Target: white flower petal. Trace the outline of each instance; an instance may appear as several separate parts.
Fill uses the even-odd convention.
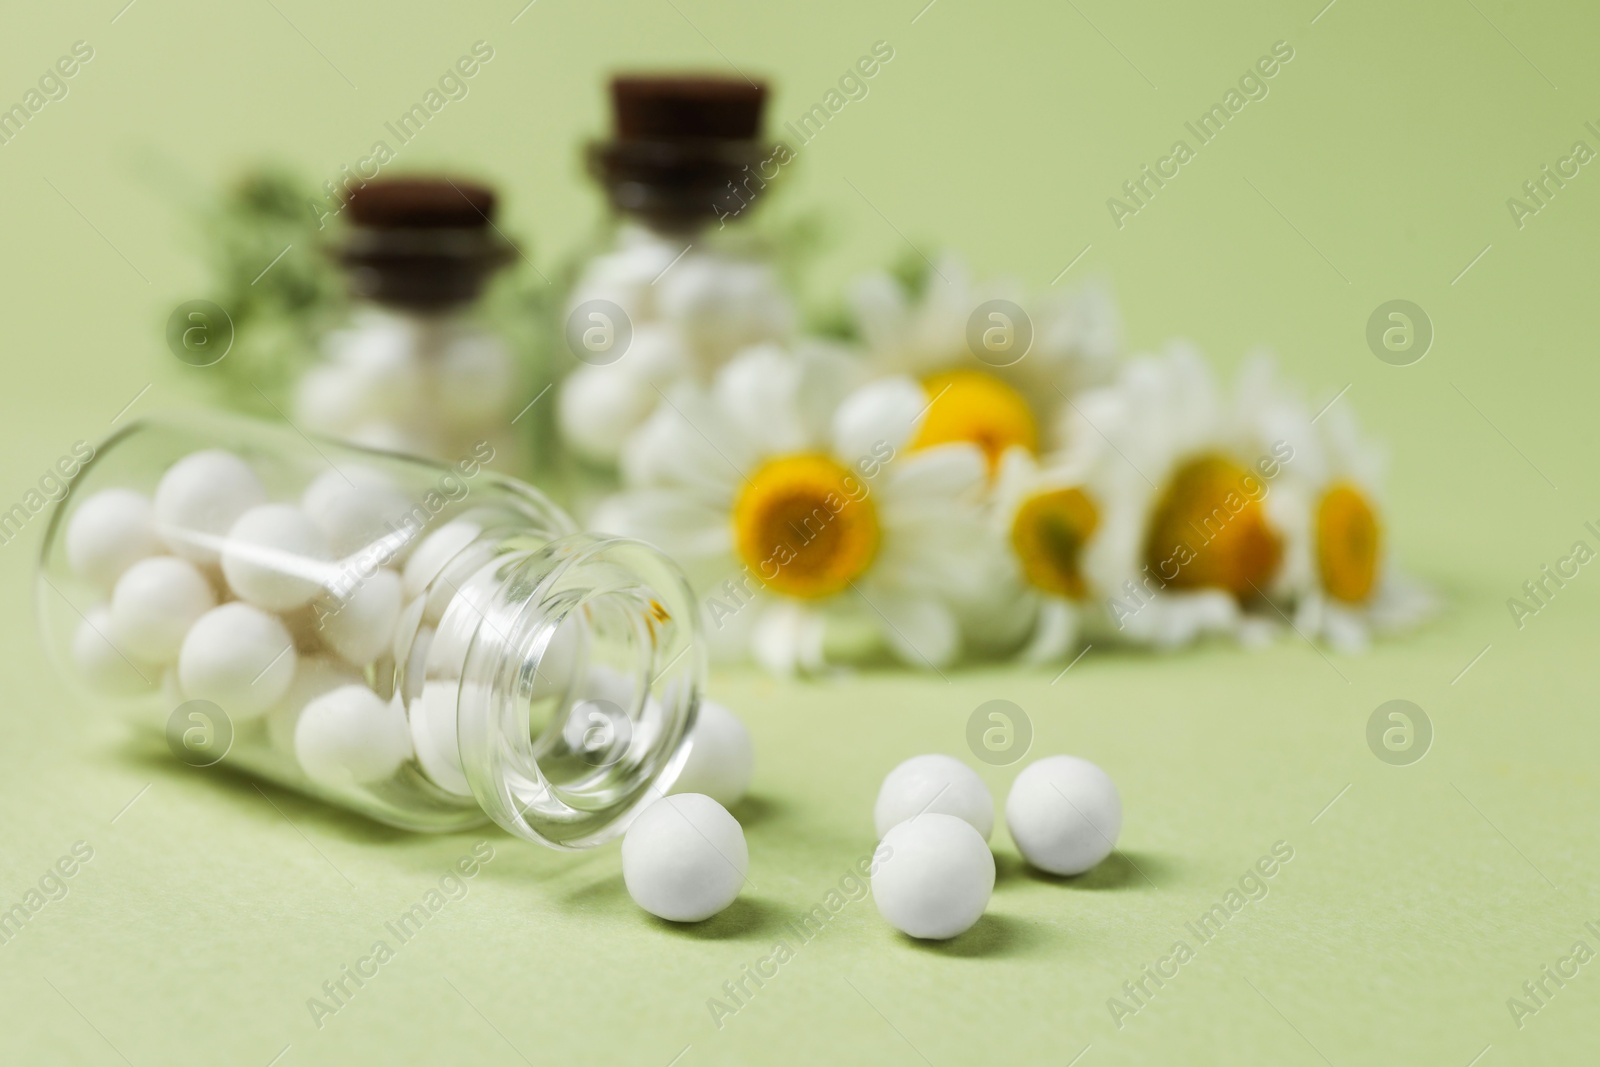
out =
[[[765,344],[746,350],[726,365],[717,376],[714,388],[715,401],[723,416],[765,455],[802,451],[810,446],[804,425],[799,417],[797,399],[801,375],[800,365],[791,353],[775,344]]]
[[[833,416],[832,452],[840,461],[852,465],[865,458],[881,459],[887,450],[895,454],[903,453],[919,427],[928,406],[928,398],[922,387],[909,378],[897,376],[876,381],[857,390],[844,399]]]
[[[913,507],[931,501],[948,507],[954,502],[975,500],[986,485],[987,465],[984,455],[976,446],[964,443],[952,443],[901,453],[885,467],[878,488],[882,495],[881,509],[887,511],[902,507]]]
[[[1266,647],[1276,640],[1283,628],[1274,618],[1240,616],[1236,629],[1236,636],[1241,646],[1251,650],[1258,650]]]
[[[719,251],[706,251],[703,247],[692,247],[679,263],[661,275],[654,285],[661,314],[676,321],[709,370],[749,346],[782,339],[792,331],[795,316],[792,304],[771,264]]]
[[[936,669],[953,661],[960,648],[959,628],[952,610],[934,597],[914,592],[892,589],[874,581],[862,583],[860,594],[881,622],[884,636],[896,656],[910,666]]]
[[[1018,371],[1038,379],[1036,387],[1054,391],[1057,387],[1069,394],[1106,382],[1115,374],[1115,361],[1122,351],[1121,321],[1108,290],[1104,285],[1090,285],[1076,291],[1058,292],[1051,290],[1029,300],[1026,305],[1035,335],[1028,358],[1016,366]]]
[[[1377,591],[1368,606],[1368,612],[1374,626],[1386,632],[1408,629],[1419,624],[1438,610],[1438,597],[1427,586],[1391,567],[1382,577]]]
[[[830,441],[835,413],[860,380],[863,370],[860,360],[844,348],[828,342],[813,340],[803,340],[795,344],[795,355],[800,367],[800,378],[795,397],[797,412],[808,448],[825,448]]]
[[[1121,598],[1121,607],[1111,625],[1122,638],[1133,643],[1147,645],[1163,650],[1171,650],[1183,647],[1208,634],[1227,634],[1235,632],[1240,617],[1237,605],[1231,596],[1219,590],[1202,590],[1182,593],[1165,592],[1146,597],[1141,604],[1128,597]]]
[[[969,552],[960,565],[963,571],[972,574],[974,581],[953,580],[942,572],[938,584],[927,588],[945,593],[955,611],[966,648],[987,655],[1011,654],[1016,651],[1035,629],[1044,597],[1022,582],[1010,554],[991,541],[979,550]],[[874,572],[875,580],[892,585],[891,571]]]
[[[1345,654],[1356,654],[1366,651],[1369,645],[1368,627],[1359,614],[1330,604],[1323,620],[1322,636],[1335,651]]]
[[[905,293],[899,284],[886,274],[874,274],[859,279],[848,288],[847,297],[858,328],[866,344],[875,351],[883,351],[897,346],[906,332],[909,309]]]
[[[557,400],[559,425],[563,439],[575,452],[589,460],[602,463],[617,463],[628,437],[644,423],[659,402],[659,395],[648,380],[622,365],[581,366],[563,381]]]
[[[757,662],[770,672],[782,676],[820,670],[823,664],[824,623],[819,613],[809,606],[792,601],[774,600],[763,606],[751,633],[751,652]]]
[[[948,252],[939,256],[938,261],[931,266],[921,304],[911,319],[906,343],[912,369],[925,373],[954,363],[968,356],[965,333],[968,319],[980,301],[975,298],[970,274],[961,258]]]
[[[1052,663],[1062,659],[1077,646],[1079,633],[1079,614],[1077,606],[1070,601],[1059,597],[1043,597],[1041,601],[1032,638],[1019,655],[1020,661],[1030,664]]]
[[[679,487],[709,501],[731,501],[756,455],[749,441],[723,418],[720,411],[704,394],[692,389],[674,390],[624,446],[621,466],[625,483],[631,486]]]
[[[595,531],[646,541],[681,563],[732,553],[732,535],[726,509],[708,505],[682,493],[660,489],[643,489],[614,495],[601,503],[591,518],[590,525]]]

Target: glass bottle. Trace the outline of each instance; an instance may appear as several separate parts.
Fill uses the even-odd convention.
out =
[[[447,832],[491,819],[515,835],[559,848],[585,848],[617,835],[641,806],[663,793],[684,763],[704,670],[692,594],[674,563],[643,543],[583,533],[538,490],[488,470],[494,447],[482,441],[452,466],[305,438],[285,427],[229,416],[196,414],[135,422],[100,444],[52,515],[39,570],[38,611],[46,645],[64,675],[166,737],[175,754],[195,766],[219,761],[402,828]]]
[[[614,213],[601,249],[578,266],[565,313],[564,378],[558,400],[558,425],[567,448],[599,474],[615,466],[624,440],[656,408],[662,391],[684,377],[706,382],[734,353],[750,345],[787,338],[795,327],[796,311],[763,240],[749,228],[750,210],[793,157],[786,145],[764,142],[760,136],[767,86],[742,79],[699,75],[619,75],[610,84],[614,127],[612,137],[589,145],[586,161]]]
[[[487,324],[482,297],[493,275],[516,254],[495,225],[496,199],[493,189],[460,178],[405,177],[373,180],[354,188],[341,211],[349,225],[334,254],[343,268],[354,307],[348,324],[325,337],[323,359],[303,375],[293,395],[291,419],[308,431],[375,447],[454,462],[475,441],[492,440],[506,463],[513,459],[514,420],[524,403],[517,364],[507,340]]]

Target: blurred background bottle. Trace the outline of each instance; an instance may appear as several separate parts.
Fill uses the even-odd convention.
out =
[[[793,156],[788,147],[760,139],[767,85],[737,77],[623,74],[610,84],[614,126],[611,137],[588,146],[587,163],[613,211],[596,251],[580,262],[566,303],[565,342],[555,359],[563,378],[557,408],[561,437],[594,485],[612,477],[627,435],[647,419],[676,381],[708,381],[733,354],[753,344],[786,339],[795,329],[797,312],[774,263],[774,249],[748,225],[752,209]]]
[[[332,250],[344,273],[351,301],[347,323],[324,336],[321,360],[308,369],[294,387],[290,417],[305,430],[372,447],[449,461],[465,456],[476,442],[488,440],[505,459],[502,469],[527,470],[526,451],[513,442],[528,439],[513,422],[527,403],[529,368],[520,366],[513,347],[485,314],[485,294],[494,275],[518,253],[495,225],[496,195],[488,186],[456,178],[418,176],[373,180],[354,189],[344,205],[345,234]]]

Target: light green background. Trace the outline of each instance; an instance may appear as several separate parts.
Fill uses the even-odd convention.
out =
[[[9,905],[78,839],[95,858],[0,954],[0,1062],[280,1064],[373,1062],[906,1063],[1076,1063],[1545,1064],[1595,1058],[1600,963],[1592,962],[1519,1030],[1505,1002],[1600,919],[1595,849],[1597,576],[1587,569],[1518,632],[1504,602],[1600,518],[1595,456],[1595,250],[1600,184],[1591,164],[1519,231],[1504,202],[1600,120],[1595,14],[1556,0],[1292,3],[809,3],[537,1],[470,4],[186,3],[100,0],[11,7],[0,40],[0,101],[9,104],[79,38],[96,57],[0,156],[6,263],[0,302],[9,375],[0,396],[0,493],[9,507],[75,439],[100,437],[132,398],[137,412],[186,403],[159,331],[167,310],[203,286],[182,200],[251,158],[280,157],[321,178],[352,162],[476,39],[491,42],[496,57],[400,158],[405,165],[452,164],[503,183],[509,219],[548,272],[600,217],[574,149],[603,123],[601,77],[619,64],[732,64],[775,79],[774,124],[802,113],[877,39],[892,43],[894,59],[799,157],[785,206],[831,210],[840,239],[821,264],[825,286],[918,244],[960,247],[978,267],[1048,284],[1088,245],[1061,285],[1098,273],[1115,283],[1136,346],[1187,334],[1227,368],[1260,343],[1325,396],[1338,391],[1393,448],[1391,531],[1401,559],[1447,598],[1444,616],[1423,632],[1332,663],[1293,638],[1258,654],[1210,648],[1162,660],[1095,649],[1069,673],[989,669],[782,684],[748,673],[719,674],[713,691],[749,719],[761,755],[747,824],[753,884],[736,910],[698,929],[666,928],[628,905],[614,850],[563,857],[491,835],[497,858],[320,1031],[304,1004],[478,839],[403,837],[241,780],[185,770],[74,703],[44,667],[27,607],[42,517],[0,552],[7,739],[0,747],[0,901]],[[1030,877],[1001,831],[997,890],[982,926],[946,948],[909,945],[854,902],[718,1032],[705,1004],[872,845],[870,805],[882,773],[917,751],[961,752],[967,715],[993,697],[1017,701],[1036,724],[1035,751],[1084,753],[1111,770],[1125,798],[1124,858],[1073,884]],[[1279,839],[1296,850],[1264,901],[1248,907],[1119,1033],[1105,1003]],[[1296,56],[1220,136],[1122,230],[1104,203],[1280,39]],[[1421,303],[1438,329],[1430,355],[1406,369],[1380,364],[1362,338],[1372,308],[1397,296]],[[1371,710],[1393,697],[1420,703],[1438,730],[1428,757],[1405,769],[1380,764],[1363,740]],[[984,773],[1002,798],[1010,772]]]

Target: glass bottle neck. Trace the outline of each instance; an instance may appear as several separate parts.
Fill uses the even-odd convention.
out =
[[[350,326],[357,330],[400,330],[411,336],[419,349],[442,345],[476,323],[481,304],[473,302],[432,309],[422,309],[384,303],[368,299],[357,298],[351,303]]]
[[[675,228],[655,226],[625,215],[616,217],[610,232],[609,245],[618,248],[658,245],[672,249],[674,253],[692,248],[691,255],[718,254],[752,262],[769,262],[775,257],[769,236],[749,225],[749,213],[737,216],[729,216],[722,222],[712,218],[706,226]]]
[[[461,765],[476,801],[496,823],[512,834],[557,848],[582,849],[614,837],[675,778],[687,750],[683,744],[695,716],[704,669],[693,596],[677,568],[650,546],[620,539],[570,535],[530,551],[504,553],[465,582],[442,617],[428,659],[429,674],[462,649],[456,703]]]
[[[680,245],[701,240],[708,227],[701,222],[686,223],[681,225],[666,225],[655,223],[647,219],[623,213],[616,217],[617,244],[634,244],[661,243]],[[716,227],[715,220],[710,220],[710,229],[714,231]]]
[[[337,251],[352,295],[394,307],[425,311],[442,311],[473,303],[481,296],[491,276],[509,261],[515,252],[504,239],[481,228],[457,229],[401,229],[356,227]]]

